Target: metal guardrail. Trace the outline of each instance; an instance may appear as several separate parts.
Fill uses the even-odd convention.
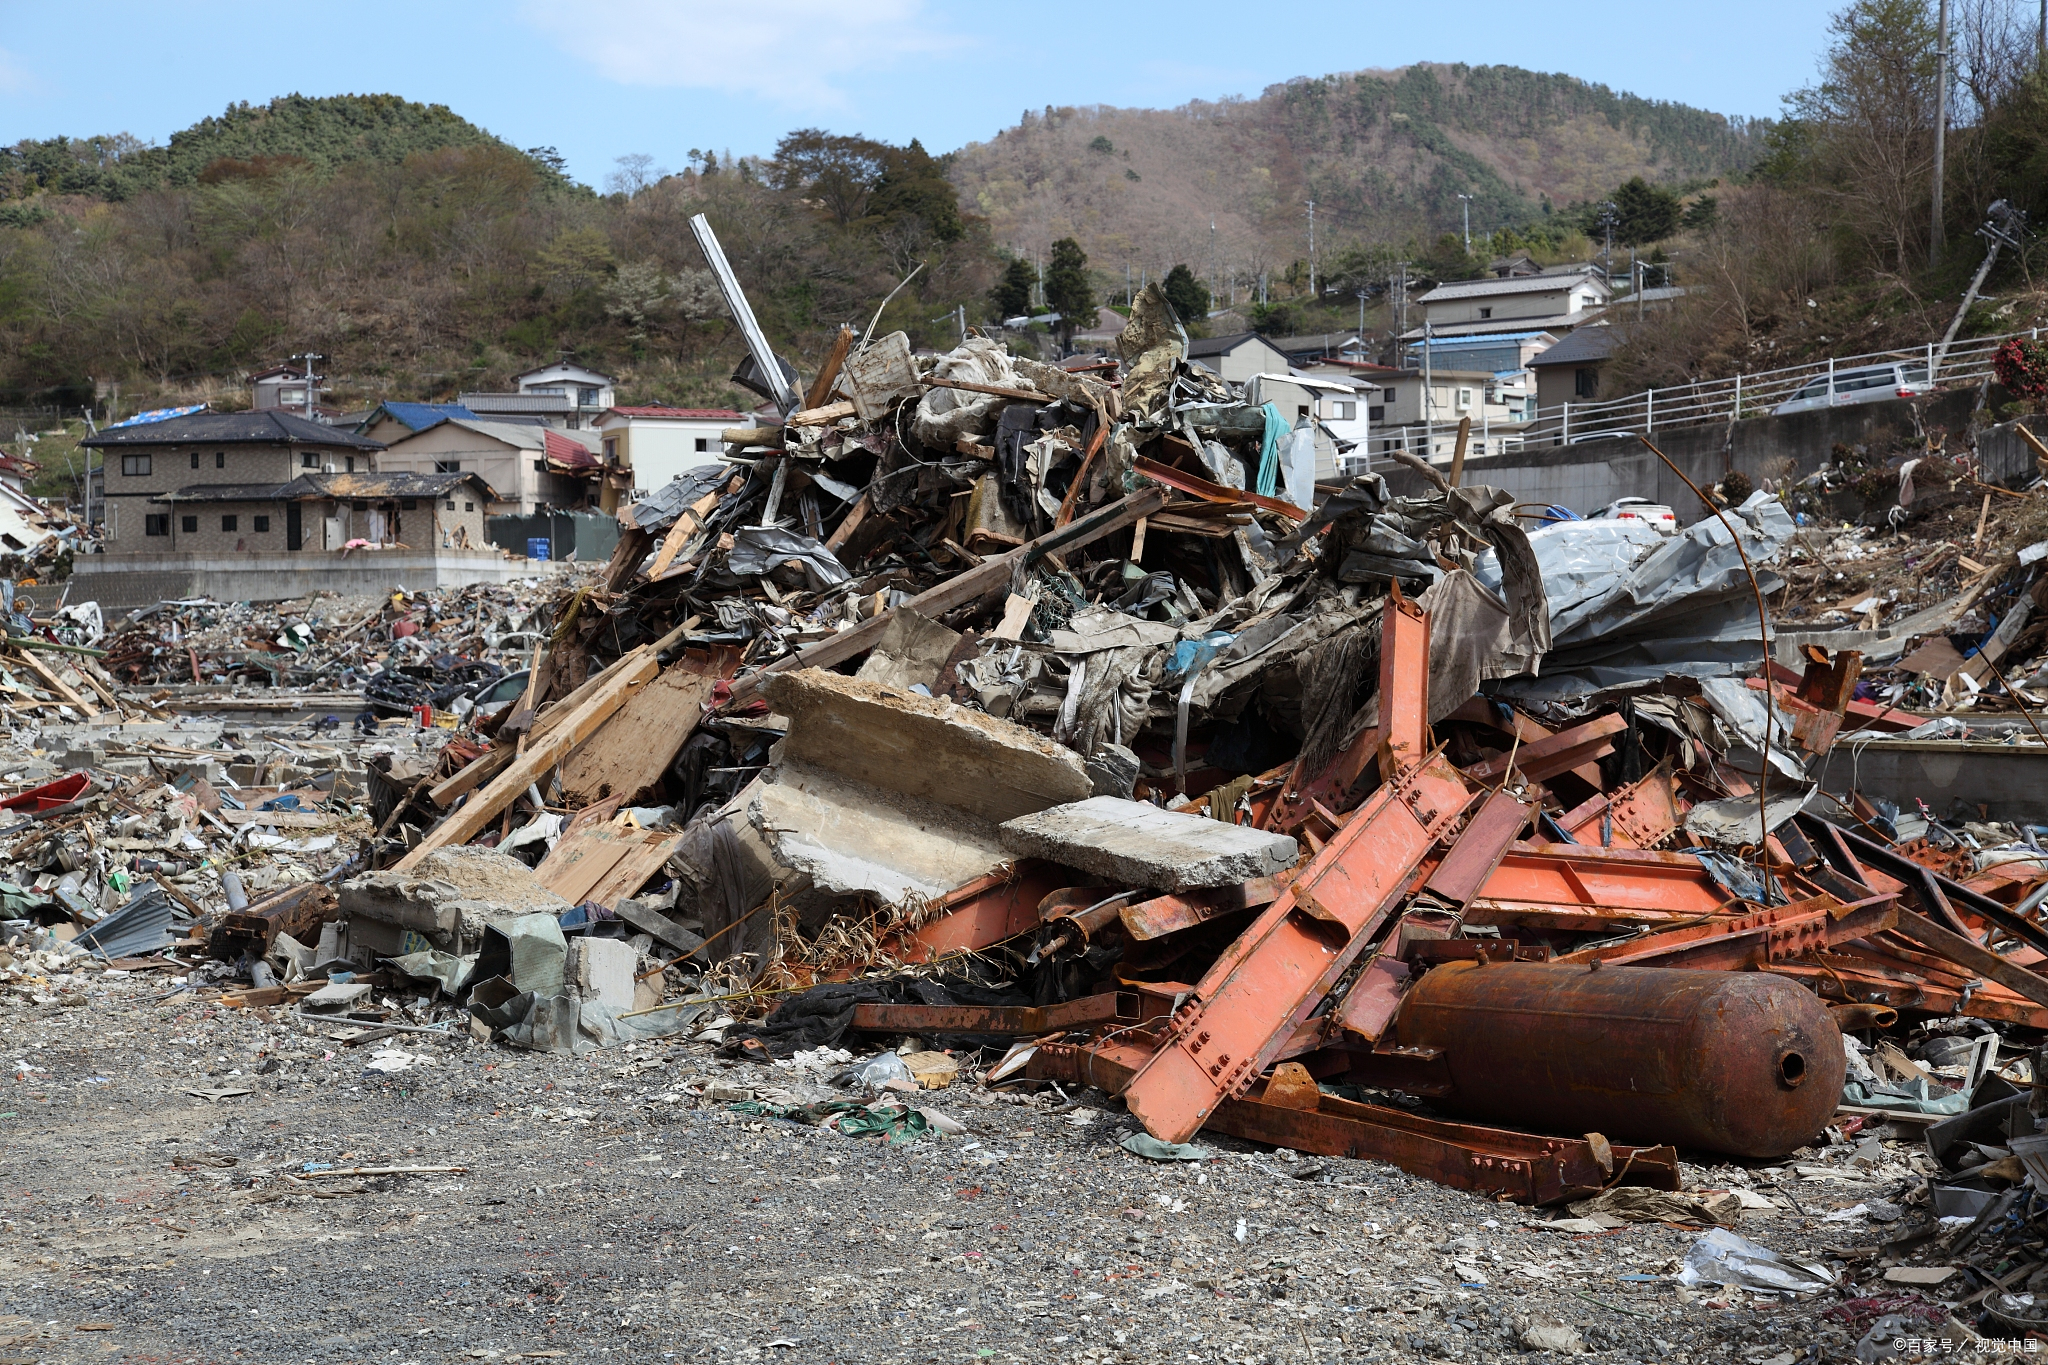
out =
[[[1646,391],[1615,399],[1564,403],[1541,408],[1520,434],[1528,445],[1559,445],[1600,432],[1637,431],[1649,435],[1661,429],[1712,424],[1769,414],[1812,380],[1893,360],[1927,367],[1934,383],[1979,382],[1991,373],[1993,355],[2006,341],[2022,336],[2038,339],[2040,328],[2027,331],[1971,339],[1953,344],[1936,374],[1934,367],[1936,345],[1835,358],[1818,363]]]

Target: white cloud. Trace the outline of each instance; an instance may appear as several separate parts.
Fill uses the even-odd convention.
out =
[[[28,95],[40,92],[44,87],[43,81],[5,49],[0,49],[0,95]]]
[[[526,22],[549,36],[557,46],[591,64],[601,76],[621,84],[702,89],[761,97],[789,106],[836,110],[849,106],[849,88],[902,61],[954,52],[969,44],[964,37],[940,31],[921,0],[589,0],[572,7],[529,0],[523,9]]]

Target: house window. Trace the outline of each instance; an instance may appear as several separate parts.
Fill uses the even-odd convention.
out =
[[[355,472],[356,464],[356,459],[353,455],[345,457],[345,471],[351,473]]]
[[[455,511],[455,502],[451,499],[444,501],[444,509],[448,511]]]
[[[168,514],[146,514],[144,519],[145,523],[145,535],[153,537],[162,536],[168,536],[170,532],[170,518]]]
[[[537,473],[545,472],[545,460],[537,459],[532,462],[533,470]]]
[[[270,518],[266,515],[257,515],[252,518],[253,530],[257,533],[267,533],[270,528]]]
[[[152,456],[148,454],[133,455],[123,454],[121,471],[124,476],[147,476],[151,474]]]
[[[457,460],[440,460],[436,459],[434,473],[452,473],[461,472],[461,462]]]
[[[305,469],[317,469],[319,465],[317,453],[307,452],[302,454],[301,467]]]
[[[695,439],[695,452],[702,453],[708,452],[709,448],[709,438],[699,437]]]
[[[1385,406],[1372,406],[1368,408],[1368,421],[1375,423],[1385,422]]]
[[[618,441],[616,437],[606,437],[603,441],[603,451],[605,459],[609,462],[616,463],[618,452]]]
[[[1474,398],[1474,389],[1467,387],[1460,387],[1457,391],[1457,407],[1461,410],[1468,409],[1472,406]]]
[[[221,521],[221,528],[223,532],[236,532],[238,528],[238,517],[234,515],[223,515]]]
[[[1574,370],[1574,396],[1583,399],[1591,399],[1596,395],[1598,387],[1598,373],[1593,367],[1579,367]]]
[[[418,505],[418,500],[413,498],[408,498],[400,500],[400,506],[401,510],[416,510]]]
[[[1479,308],[1478,313],[1480,319],[1491,319],[1493,311],[1490,306]]]
[[[1349,422],[1355,420],[1357,403],[1353,402],[1339,401],[1334,404],[1334,420]]]
[[[280,388],[279,393],[279,401],[281,405],[302,405],[306,399],[306,390],[302,388]]]
[[[198,529],[198,517],[194,515],[181,516],[181,530],[186,533],[196,533]]]
[[[195,451],[190,454],[190,467],[195,470],[200,468],[200,454]]]
[[[582,386],[578,390],[578,400],[580,406],[596,406],[599,396],[599,391],[596,387]]]
[[[224,469],[225,465],[225,452],[216,452],[215,459],[215,467],[218,469]]]
[[[465,500],[464,505],[464,511],[475,511],[475,505],[473,501]]]

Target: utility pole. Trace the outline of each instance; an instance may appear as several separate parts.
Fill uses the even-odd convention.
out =
[[[1433,463],[1433,391],[1432,332],[1430,320],[1425,316],[1422,364],[1423,374],[1422,403],[1425,431],[1424,459]]]
[[[1359,305],[1358,339],[1362,348],[1365,328],[1365,303],[1367,296],[1367,290],[1361,285],[1355,292]]]
[[[1310,199],[1307,203],[1309,258],[1309,290],[1312,303],[1318,295],[1317,287],[1314,224],[1315,203]]]
[[[314,420],[315,388],[314,362],[328,358],[316,353],[305,353],[291,357],[303,362],[306,388],[305,399],[305,415],[308,420]]]
[[[1463,240],[1465,252],[1469,255],[1471,251],[1471,242],[1469,208],[1473,195],[1461,193],[1457,197],[1462,201],[1461,206],[1463,217]]]
[[[1930,266],[1938,266],[1943,248],[1943,204],[1945,141],[1947,114],[1949,56],[1948,0],[1940,0],[1938,15],[1937,79],[1931,201]]]
[[[1407,321],[1408,290],[1406,280],[1406,272],[1410,262],[1402,261],[1396,263],[1397,274],[1389,280],[1395,292],[1396,327],[1395,332],[1395,365],[1397,369],[1406,368],[1403,364]]]

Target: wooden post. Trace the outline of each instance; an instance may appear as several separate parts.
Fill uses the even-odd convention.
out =
[[[1448,480],[1449,487],[1456,487],[1460,486],[1471,430],[1471,419],[1469,415],[1460,419]]]

